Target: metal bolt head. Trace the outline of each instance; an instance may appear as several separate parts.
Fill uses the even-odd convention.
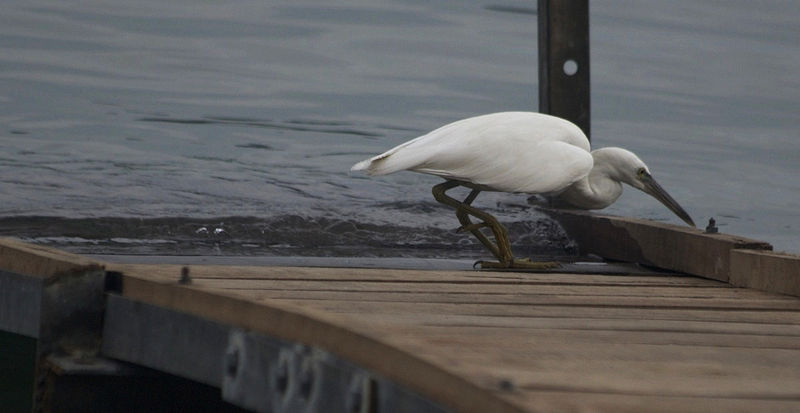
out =
[[[192,280],[189,273],[189,268],[188,266],[184,266],[181,270],[181,276],[179,280],[180,285],[181,284],[189,284],[193,281]]]
[[[716,233],[718,232],[718,228],[715,225],[715,221],[713,217],[709,219],[709,221],[708,225],[705,230],[706,233]]]
[[[513,382],[509,379],[501,379],[499,382],[499,388],[504,391],[513,391],[515,386]]]

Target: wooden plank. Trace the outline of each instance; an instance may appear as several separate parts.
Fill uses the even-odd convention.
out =
[[[518,284],[498,283],[488,284],[442,283],[434,285],[428,283],[402,282],[328,281],[323,282],[306,280],[298,281],[291,280],[283,281],[252,279],[203,278],[194,280],[195,284],[210,288],[228,289],[286,291],[377,293],[405,293],[409,294],[424,293],[444,295],[473,294],[481,294],[488,298],[497,295],[539,296],[544,295],[606,297],[661,297],[707,299],[715,298],[722,299],[781,301],[797,302],[790,296],[777,296],[754,290],[729,287],[698,287],[688,288],[679,285],[665,286],[658,284],[652,286],[645,284],[626,285],[610,284],[591,285],[577,284]]]
[[[730,251],[734,249],[772,250],[772,246],[768,243],[726,234],[707,234],[698,229],[638,219],[600,215],[584,211],[560,210],[543,210],[555,218],[578,244],[583,253],[594,253],[606,258],[643,264],[727,282],[731,271]]]
[[[460,283],[480,285],[505,283],[510,285],[537,284],[563,285],[567,284],[584,285],[643,285],[654,286],[663,285],[693,287],[698,286],[727,288],[724,284],[694,277],[679,275],[601,275],[558,273],[529,273],[507,272],[419,270],[298,267],[221,266],[188,266],[192,278],[201,279],[242,279],[316,281],[361,281],[384,282],[414,282],[424,284]],[[180,279],[183,266],[177,265],[117,264],[106,264],[107,270],[150,279],[176,282]]]
[[[393,314],[401,313],[414,314],[429,314],[432,319],[454,315],[480,315],[496,317],[552,317],[614,319],[690,320],[696,320],[721,322],[794,324],[800,322],[800,313],[793,311],[736,310],[726,309],[668,308],[659,307],[653,308],[621,307],[596,305],[572,306],[515,305],[501,304],[425,303],[411,302],[363,301],[305,300],[273,299],[268,298],[257,301],[266,305],[290,306],[294,308],[312,309],[316,312],[328,314],[384,314],[389,320]],[[231,296],[237,296],[247,299],[253,299],[252,295],[236,290],[231,292]]]
[[[603,407],[636,410],[645,400],[691,411],[691,400],[708,407],[730,407],[734,400],[758,409],[772,406],[793,409],[800,407],[800,300],[792,297],[730,287],[720,282],[675,276],[647,276],[497,273],[476,271],[420,271],[372,269],[217,267],[191,266],[192,284],[179,285],[181,266],[111,266],[111,270],[121,272],[123,295],[131,299],[202,317],[206,319],[325,349],[456,411],[531,411],[555,406],[593,411]],[[28,268],[37,274],[70,274],[70,257],[46,251],[41,254],[54,265]],[[6,249],[26,251],[30,260],[40,255],[35,249],[10,247]],[[727,250],[731,257],[749,251]],[[64,297],[60,288],[52,297]]]
[[[324,313],[288,303],[284,305],[270,305],[218,294],[190,287],[164,284],[126,276],[123,293],[127,297],[160,306],[200,316],[212,320],[268,334],[275,337],[322,348],[373,371],[402,386],[424,395],[434,401],[458,411],[469,412],[523,412],[521,408],[496,397],[491,393],[477,387],[467,379],[453,374],[383,342],[373,337],[360,334],[347,327],[347,323],[333,314]]]
[[[772,412],[787,412],[796,411],[798,404],[797,400],[789,400],[754,398],[728,398],[685,396],[671,396],[640,394],[597,393],[572,387],[568,388],[545,387],[533,389],[517,389],[504,396],[530,407],[531,411],[554,412],[576,412],[580,411],[629,413],[650,412],[674,413],[675,412],[696,413],[719,412],[733,413]]]
[[[132,274],[123,273],[124,296],[325,349],[458,411],[535,410],[544,406],[570,406],[591,411],[604,404],[626,408],[647,399],[680,408],[693,398],[709,402],[708,406],[728,406],[730,400],[756,400],[750,405],[798,406],[794,391],[800,384],[800,299],[728,287],[720,282],[683,277],[571,276],[558,274],[525,274],[509,279],[481,272],[437,272],[327,269],[192,267],[193,281],[188,287],[177,284],[177,266],[166,272],[137,266]],[[575,404],[559,404],[557,394],[570,401],[575,393]],[[597,398],[611,393],[618,400]],[[741,389],[743,380],[754,384]]]
[[[400,327],[409,326],[418,326],[438,328],[444,331],[455,328],[462,328],[466,331],[477,329],[493,329],[488,331],[504,332],[510,330],[519,330],[531,335],[542,335],[553,330],[578,330],[621,332],[634,332],[664,334],[678,334],[682,333],[720,335],[751,335],[769,337],[800,337],[800,324],[785,323],[777,324],[766,324],[739,322],[723,322],[687,320],[614,319],[569,317],[499,317],[479,315],[443,315],[432,317],[421,314],[397,314],[392,320],[393,325]],[[380,314],[359,314],[357,321],[369,324],[385,323],[385,317]],[[540,333],[534,330],[546,331]]]
[[[688,297],[638,297],[612,296],[513,294],[492,294],[472,293],[448,294],[436,292],[426,293],[393,292],[389,291],[375,291],[367,293],[356,291],[312,291],[231,289],[260,300],[279,299],[290,300],[337,301],[345,305],[354,302],[392,303],[462,304],[505,305],[583,307],[604,308],[611,307],[615,308],[690,309],[698,309],[756,311],[788,311],[800,313],[800,302],[793,300],[754,300],[717,298],[713,299]],[[208,287],[204,284],[197,284],[201,287]]]
[[[506,343],[501,336],[492,336],[467,342],[459,338],[447,335],[406,336],[393,333],[388,340],[421,356],[446,359],[441,363],[490,367],[513,370],[520,374],[541,369],[542,371],[559,370],[566,372],[573,370],[577,376],[581,374],[581,365],[588,367],[597,362],[595,369],[613,368],[615,363],[630,367],[633,375],[642,373],[634,365],[639,364],[643,366],[641,370],[653,372],[649,367],[653,363],[682,363],[686,366],[711,364],[740,371],[740,377],[748,377],[748,372],[757,369],[774,371],[764,376],[796,381],[800,379],[800,370],[797,359],[799,349],[775,348],[754,349],[744,346],[727,347],[696,345],[678,345],[668,342],[660,343],[602,342],[580,341],[575,343],[545,336],[530,336],[525,339],[513,339]],[[503,351],[490,351],[499,346]],[[799,385],[793,390],[800,391]],[[751,374],[754,379],[758,374]]]
[[[572,329],[555,327],[541,328],[507,327],[485,327],[441,325],[397,325],[382,327],[378,318],[367,318],[363,324],[374,330],[382,330],[389,334],[406,339],[424,346],[440,347],[435,351],[443,351],[445,347],[463,347],[464,351],[492,352],[492,348],[498,347],[498,336],[503,338],[503,354],[510,355],[518,353],[530,356],[543,352],[552,351],[549,346],[557,346],[562,353],[567,347],[574,346],[576,350],[587,345],[610,346],[622,345],[643,346],[671,346],[670,350],[686,351],[683,347],[689,348],[693,352],[695,347],[713,347],[724,353],[726,349],[739,348],[750,349],[763,356],[762,350],[785,350],[800,351],[800,336],[779,334],[749,334],[672,331],[663,331],[639,329],[602,329],[596,328]],[[750,359],[758,363],[763,363],[764,357],[757,359]],[[739,360],[729,362],[735,364],[745,361]],[[462,350],[452,348],[457,354]]]
[[[102,268],[100,264],[81,256],[64,252],[56,249],[30,244],[11,238],[0,238],[0,269],[22,275],[45,278],[63,274],[90,271]]]
[[[751,288],[764,291],[800,297],[800,256],[791,254],[753,250],[731,250],[731,269],[730,284],[737,286]]]
[[[765,366],[759,363],[748,365],[733,365],[728,363],[697,360],[686,362],[676,358],[666,358],[648,361],[604,360],[585,359],[577,360],[564,359],[552,360],[523,360],[518,363],[496,358],[482,357],[476,354],[476,358],[467,360],[451,356],[449,361],[457,374],[473,378],[485,388],[494,387],[503,380],[509,381],[519,388],[532,390],[555,389],[611,394],[628,394],[693,397],[708,397],[741,399],[756,398],[800,401],[800,379],[795,371],[777,366]],[[751,349],[738,349],[742,355]],[[747,385],[743,386],[742,377],[747,377]],[[497,366],[489,371],[485,365]],[[736,352],[725,353],[732,358]]]
[[[553,387],[582,389],[601,393],[671,395],[744,398],[753,397],[786,399],[793,398],[800,401],[800,369],[797,359],[800,352],[797,348],[760,349],[747,347],[729,347],[606,342],[575,342],[544,336],[521,341],[500,336],[488,336],[480,346],[474,346],[473,336],[467,340],[448,336],[400,337],[392,335],[389,340],[425,359],[435,359],[462,375],[484,383],[484,387],[505,379],[520,387]],[[497,380],[482,380],[481,375],[489,375]],[[500,345],[503,351],[491,351]]]

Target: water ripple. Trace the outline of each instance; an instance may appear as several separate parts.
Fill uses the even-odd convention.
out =
[[[269,120],[259,120],[240,118],[218,117],[209,116],[201,118],[144,117],[137,119],[143,122],[169,123],[180,124],[201,125],[214,124],[221,125],[248,126],[277,129],[289,131],[301,131],[316,132],[334,134],[342,134],[366,137],[379,137],[384,135],[380,133],[370,132],[352,128],[353,125],[342,122],[314,121],[303,121],[295,120],[282,122]]]

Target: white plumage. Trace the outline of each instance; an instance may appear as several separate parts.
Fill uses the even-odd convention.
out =
[[[633,153],[621,148],[602,148],[591,152],[589,140],[578,127],[569,121],[549,115],[530,112],[505,112],[484,115],[457,121],[399,145],[383,153],[355,164],[350,170],[364,170],[371,175],[382,175],[405,170],[437,175],[448,181],[433,188],[434,195],[438,201],[454,208],[463,228],[473,233],[499,260],[502,267],[515,266],[505,229],[490,215],[470,205],[478,193],[483,190],[540,194],[554,198],[559,204],[586,209],[600,209],[612,204],[622,193],[623,182],[655,197],[688,224],[694,226],[693,221],[678,203],[655,181],[646,165]],[[460,202],[446,195],[446,191],[459,185],[474,189],[466,199]],[[491,228],[497,241],[493,244],[478,229],[484,226]],[[472,225],[469,215],[481,219],[484,223]]]
[[[465,119],[446,125],[418,138],[408,141],[374,157],[355,164],[351,170],[364,170],[371,175],[383,175],[403,170],[408,170],[436,175],[449,179],[470,183],[493,191],[535,193],[550,193],[560,191],[588,174],[593,164],[589,141],[577,126],[558,117],[528,112],[504,112]]]

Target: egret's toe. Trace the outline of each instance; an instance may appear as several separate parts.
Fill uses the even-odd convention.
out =
[[[493,261],[484,261],[480,260],[475,262],[472,268],[479,267],[480,269],[503,270],[517,270],[542,271],[560,268],[561,264],[555,261],[533,261],[528,258],[524,258],[520,259],[514,259],[508,263]]]

